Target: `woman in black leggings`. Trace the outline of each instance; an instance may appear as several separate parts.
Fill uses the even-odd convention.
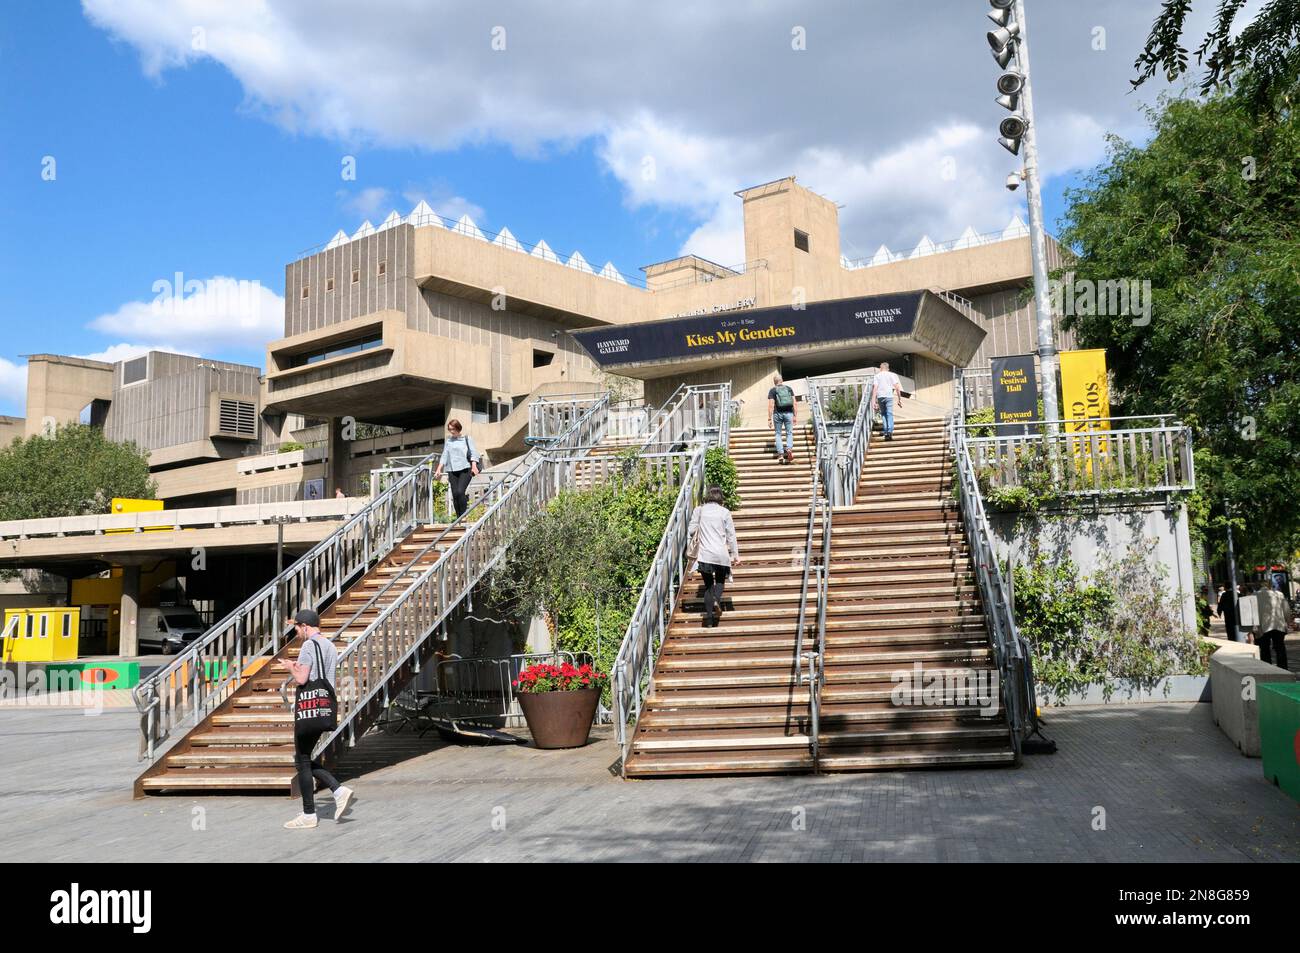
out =
[[[434,480],[440,480],[445,469],[448,475],[456,517],[462,516],[468,508],[468,489],[471,479],[479,473],[479,455],[471,437],[464,435],[460,421],[454,418],[447,421],[444,447],[434,475]]]

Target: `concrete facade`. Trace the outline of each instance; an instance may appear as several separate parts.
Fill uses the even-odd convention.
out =
[[[989,516],[997,558],[1022,563],[1034,549],[1055,559],[1070,559],[1084,576],[1102,570],[1108,557],[1121,558],[1134,546],[1152,545],[1149,561],[1152,572],[1163,571],[1165,590],[1179,608],[1183,631],[1196,632],[1195,594],[1199,585],[1192,566],[1187,509],[1181,502],[1168,507],[1162,500],[1124,505],[1106,504],[1087,511],[1048,512],[1036,517],[990,511]]]

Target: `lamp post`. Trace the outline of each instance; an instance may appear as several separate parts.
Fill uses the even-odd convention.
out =
[[[1060,411],[1057,390],[1058,363],[1051,309],[1046,258],[1046,235],[1044,226],[1026,30],[1025,0],[989,0],[993,8],[988,15],[998,27],[986,35],[994,57],[1004,70],[1014,57],[1016,69],[999,76],[997,102],[1008,110],[1021,112],[1003,119],[998,142],[1015,156],[1024,148],[1024,166],[1021,175],[1026,184],[1033,280],[1035,288],[1036,323],[1044,418],[1049,421],[1048,434],[1056,434]]]

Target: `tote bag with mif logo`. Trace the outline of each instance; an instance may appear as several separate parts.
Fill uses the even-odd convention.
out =
[[[295,702],[295,735],[319,733],[332,730],[337,724],[337,702],[334,688],[324,676],[323,654],[314,639],[308,639],[316,652],[318,677],[311,679],[299,686]]]

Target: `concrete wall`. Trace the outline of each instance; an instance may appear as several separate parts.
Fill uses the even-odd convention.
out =
[[[104,426],[106,438],[115,441],[132,441],[152,454],[151,461],[154,465],[175,463],[190,459],[240,457],[257,446],[255,442],[212,438],[210,412],[217,395],[236,397],[258,405],[260,398],[260,368],[155,351],[147,355],[149,368],[147,380],[123,385],[122,364],[115,365],[112,401]]]
[[[1196,632],[1195,597],[1197,585],[1192,566],[1186,507],[1181,504],[1168,511],[1160,502],[1123,506],[1104,506],[1093,512],[1071,512],[1019,518],[1017,514],[988,512],[998,558],[1004,561],[1010,553],[1017,562],[1024,563],[1035,546],[1046,555],[1061,559],[1068,556],[1083,574],[1093,574],[1103,565],[1105,557],[1122,558],[1133,543],[1146,539],[1155,541],[1152,561],[1163,566],[1166,589],[1181,607],[1182,623],[1185,630]]]
[[[51,420],[59,425],[78,422],[82,409],[95,399],[108,400],[112,398],[114,378],[114,365],[96,361],[46,354],[28,357],[27,402],[25,432],[27,436],[44,432],[46,421]]]
[[[22,418],[0,415],[0,449],[8,447],[14,439],[24,437],[26,421]]]

